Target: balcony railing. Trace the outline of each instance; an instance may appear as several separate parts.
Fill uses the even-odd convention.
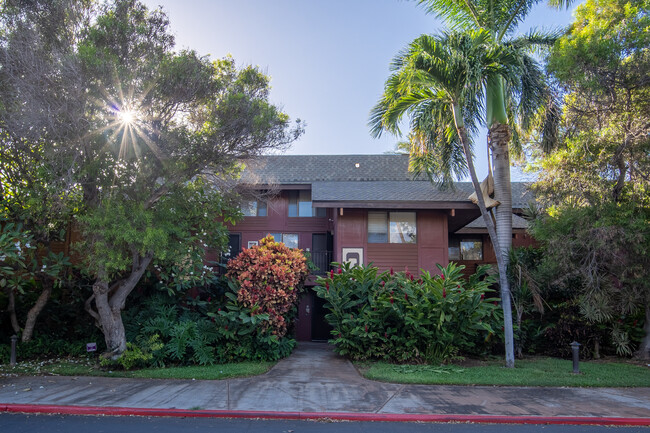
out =
[[[332,251],[312,251],[310,254],[310,259],[317,269],[310,272],[314,275],[325,275],[331,268],[331,264],[333,255]],[[225,273],[225,266],[230,259],[236,257],[242,251],[236,250],[229,253],[222,253],[219,257],[223,266],[220,269],[217,273],[220,275]]]
[[[311,251],[311,260],[317,269],[311,272],[316,275],[323,275],[330,270],[330,265],[332,261],[332,251]]]

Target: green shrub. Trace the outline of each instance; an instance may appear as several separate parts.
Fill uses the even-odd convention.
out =
[[[445,268],[440,267],[441,275],[431,275],[425,271],[418,279],[407,271],[395,273],[391,270],[380,274],[377,268],[371,266],[351,267],[345,263],[338,273],[331,272],[326,278],[318,278],[317,295],[326,300],[325,307],[329,312],[325,318],[333,328],[333,342],[338,353],[354,359],[383,359],[400,362],[422,362],[439,363],[450,359],[459,354],[476,354],[486,351],[495,332],[494,328],[502,323],[500,310],[497,304],[499,299],[491,296],[490,285],[495,282],[494,277],[487,275],[487,267],[480,267],[468,281],[462,278],[462,267],[451,263]]]
[[[139,346],[132,343],[127,343],[127,350],[116,360],[112,360],[108,358],[103,358],[99,361],[101,366],[107,368],[113,368],[118,366],[126,370],[138,367],[139,368],[148,366],[154,357],[154,353],[158,352],[163,348],[163,344],[158,341],[159,339],[158,335],[153,335]]]
[[[45,357],[58,357],[79,356],[86,355],[86,341],[72,340],[72,341],[57,339],[53,339],[39,336],[28,342],[18,342],[17,347],[17,357],[22,360],[29,359],[41,359]]]
[[[138,347],[142,347],[142,343],[153,336],[157,337],[162,347],[158,350],[149,350],[152,356],[147,358],[145,364],[149,366],[184,365],[200,364],[201,365],[252,360],[261,361],[274,361],[289,355],[295,345],[295,341],[287,337],[279,337],[271,333],[268,314],[254,314],[250,308],[244,307],[237,300],[238,284],[229,280],[225,286],[226,293],[213,299],[211,294],[204,300],[200,300],[200,295],[193,299],[184,298],[178,299],[162,293],[149,297],[141,311],[125,316],[125,324],[128,340],[138,342]]]
[[[259,246],[245,250],[228,264],[227,278],[215,279],[210,286],[192,289],[176,297],[162,291],[148,296],[142,291],[141,309],[137,311],[127,311],[124,318],[127,340],[139,342],[129,347],[126,362],[141,365],[161,366],[170,365],[208,364],[245,361],[274,361],[289,355],[295,346],[295,341],[287,335],[295,313],[299,294],[307,274],[306,259],[300,250],[292,250],[268,237],[261,240]],[[155,336],[161,345],[160,350],[145,350],[142,343]]]
[[[11,351],[11,347],[12,346],[4,344],[0,345],[0,364],[8,364],[10,361]]]

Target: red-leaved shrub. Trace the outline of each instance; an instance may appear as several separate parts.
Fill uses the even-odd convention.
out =
[[[242,251],[238,256],[228,262],[226,276],[236,281],[240,287],[237,298],[241,305],[250,308],[253,314],[269,314],[269,327],[272,334],[282,337],[287,333],[287,318],[293,307],[298,301],[299,292],[308,274],[306,260],[301,250],[289,248],[282,243],[274,241],[273,236],[268,236],[261,240],[259,245]]]

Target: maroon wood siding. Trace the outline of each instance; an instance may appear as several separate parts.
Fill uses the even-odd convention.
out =
[[[364,253],[367,247],[367,211],[362,209],[343,209],[342,215],[340,209],[334,209],[334,253],[335,261],[342,262],[342,248],[364,248]],[[368,262],[364,255],[364,264]]]
[[[249,241],[258,241],[270,233],[298,234],[298,248],[303,249],[312,249],[312,233],[326,233],[332,229],[330,218],[331,211],[328,211],[328,217],[288,217],[288,193],[284,191],[268,203],[267,212],[269,216],[263,217],[244,217],[244,219],[235,225],[227,227],[231,233],[238,233],[242,236],[241,240],[243,249],[247,247]]]
[[[392,267],[398,272],[408,267],[410,272],[417,273],[422,269],[432,272],[437,272],[436,263],[444,265],[448,262],[448,248],[447,216],[443,211],[435,210],[416,210],[417,220],[417,244],[367,243],[367,209],[350,209],[344,208],[342,214],[339,209],[334,211],[334,239],[335,261],[342,261],[342,248],[364,248],[364,264],[373,263],[383,271]]]
[[[417,220],[418,240],[418,268],[433,273],[438,273],[439,271],[436,265],[440,264],[444,266],[448,263],[448,228],[447,224],[448,218],[445,212],[433,210],[423,210],[418,212]]]
[[[380,244],[368,243],[366,263],[372,262],[381,272],[392,268],[396,271],[403,271],[407,269],[413,273],[417,273],[418,269],[418,244]]]

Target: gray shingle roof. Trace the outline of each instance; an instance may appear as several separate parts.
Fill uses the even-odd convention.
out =
[[[466,201],[468,196],[474,191],[470,183],[459,183],[455,189],[440,190],[428,181],[419,181],[366,181],[316,182],[312,183],[312,201],[372,201],[376,200],[397,201]]]
[[[263,156],[246,163],[247,167],[242,176],[242,182],[255,184],[260,183],[293,184],[308,183],[319,181],[400,181],[413,180],[413,174],[408,171],[409,156],[404,154],[387,154],[383,155],[283,155]]]
[[[428,202],[435,201],[468,202],[468,196],[474,191],[470,182],[457,182],[454,189],[442,190],[432,184],[423,176],[415,179],[408,169],[409,156],[402,154],[385,154],[381,155],[286,155],[264,156],[248,162],[240,180],[243,184],[264,185],[312,184],[312,201],[317,202],[378,202],[382,201],[407,202]],[[528,192],[526,183],[514,182],[512,186],[513,208],[523,208],[533,198],[532,193]]]
[[[482,217],[479,217],[474,220],[462,228],[457,232],[461,232],[466,229],[481,229],[485,230],[486,226],[484,221]],[[517,215],[513,214],[512,217],[512,229],[524,229],[528,228],[528,222],[523,218]]]

